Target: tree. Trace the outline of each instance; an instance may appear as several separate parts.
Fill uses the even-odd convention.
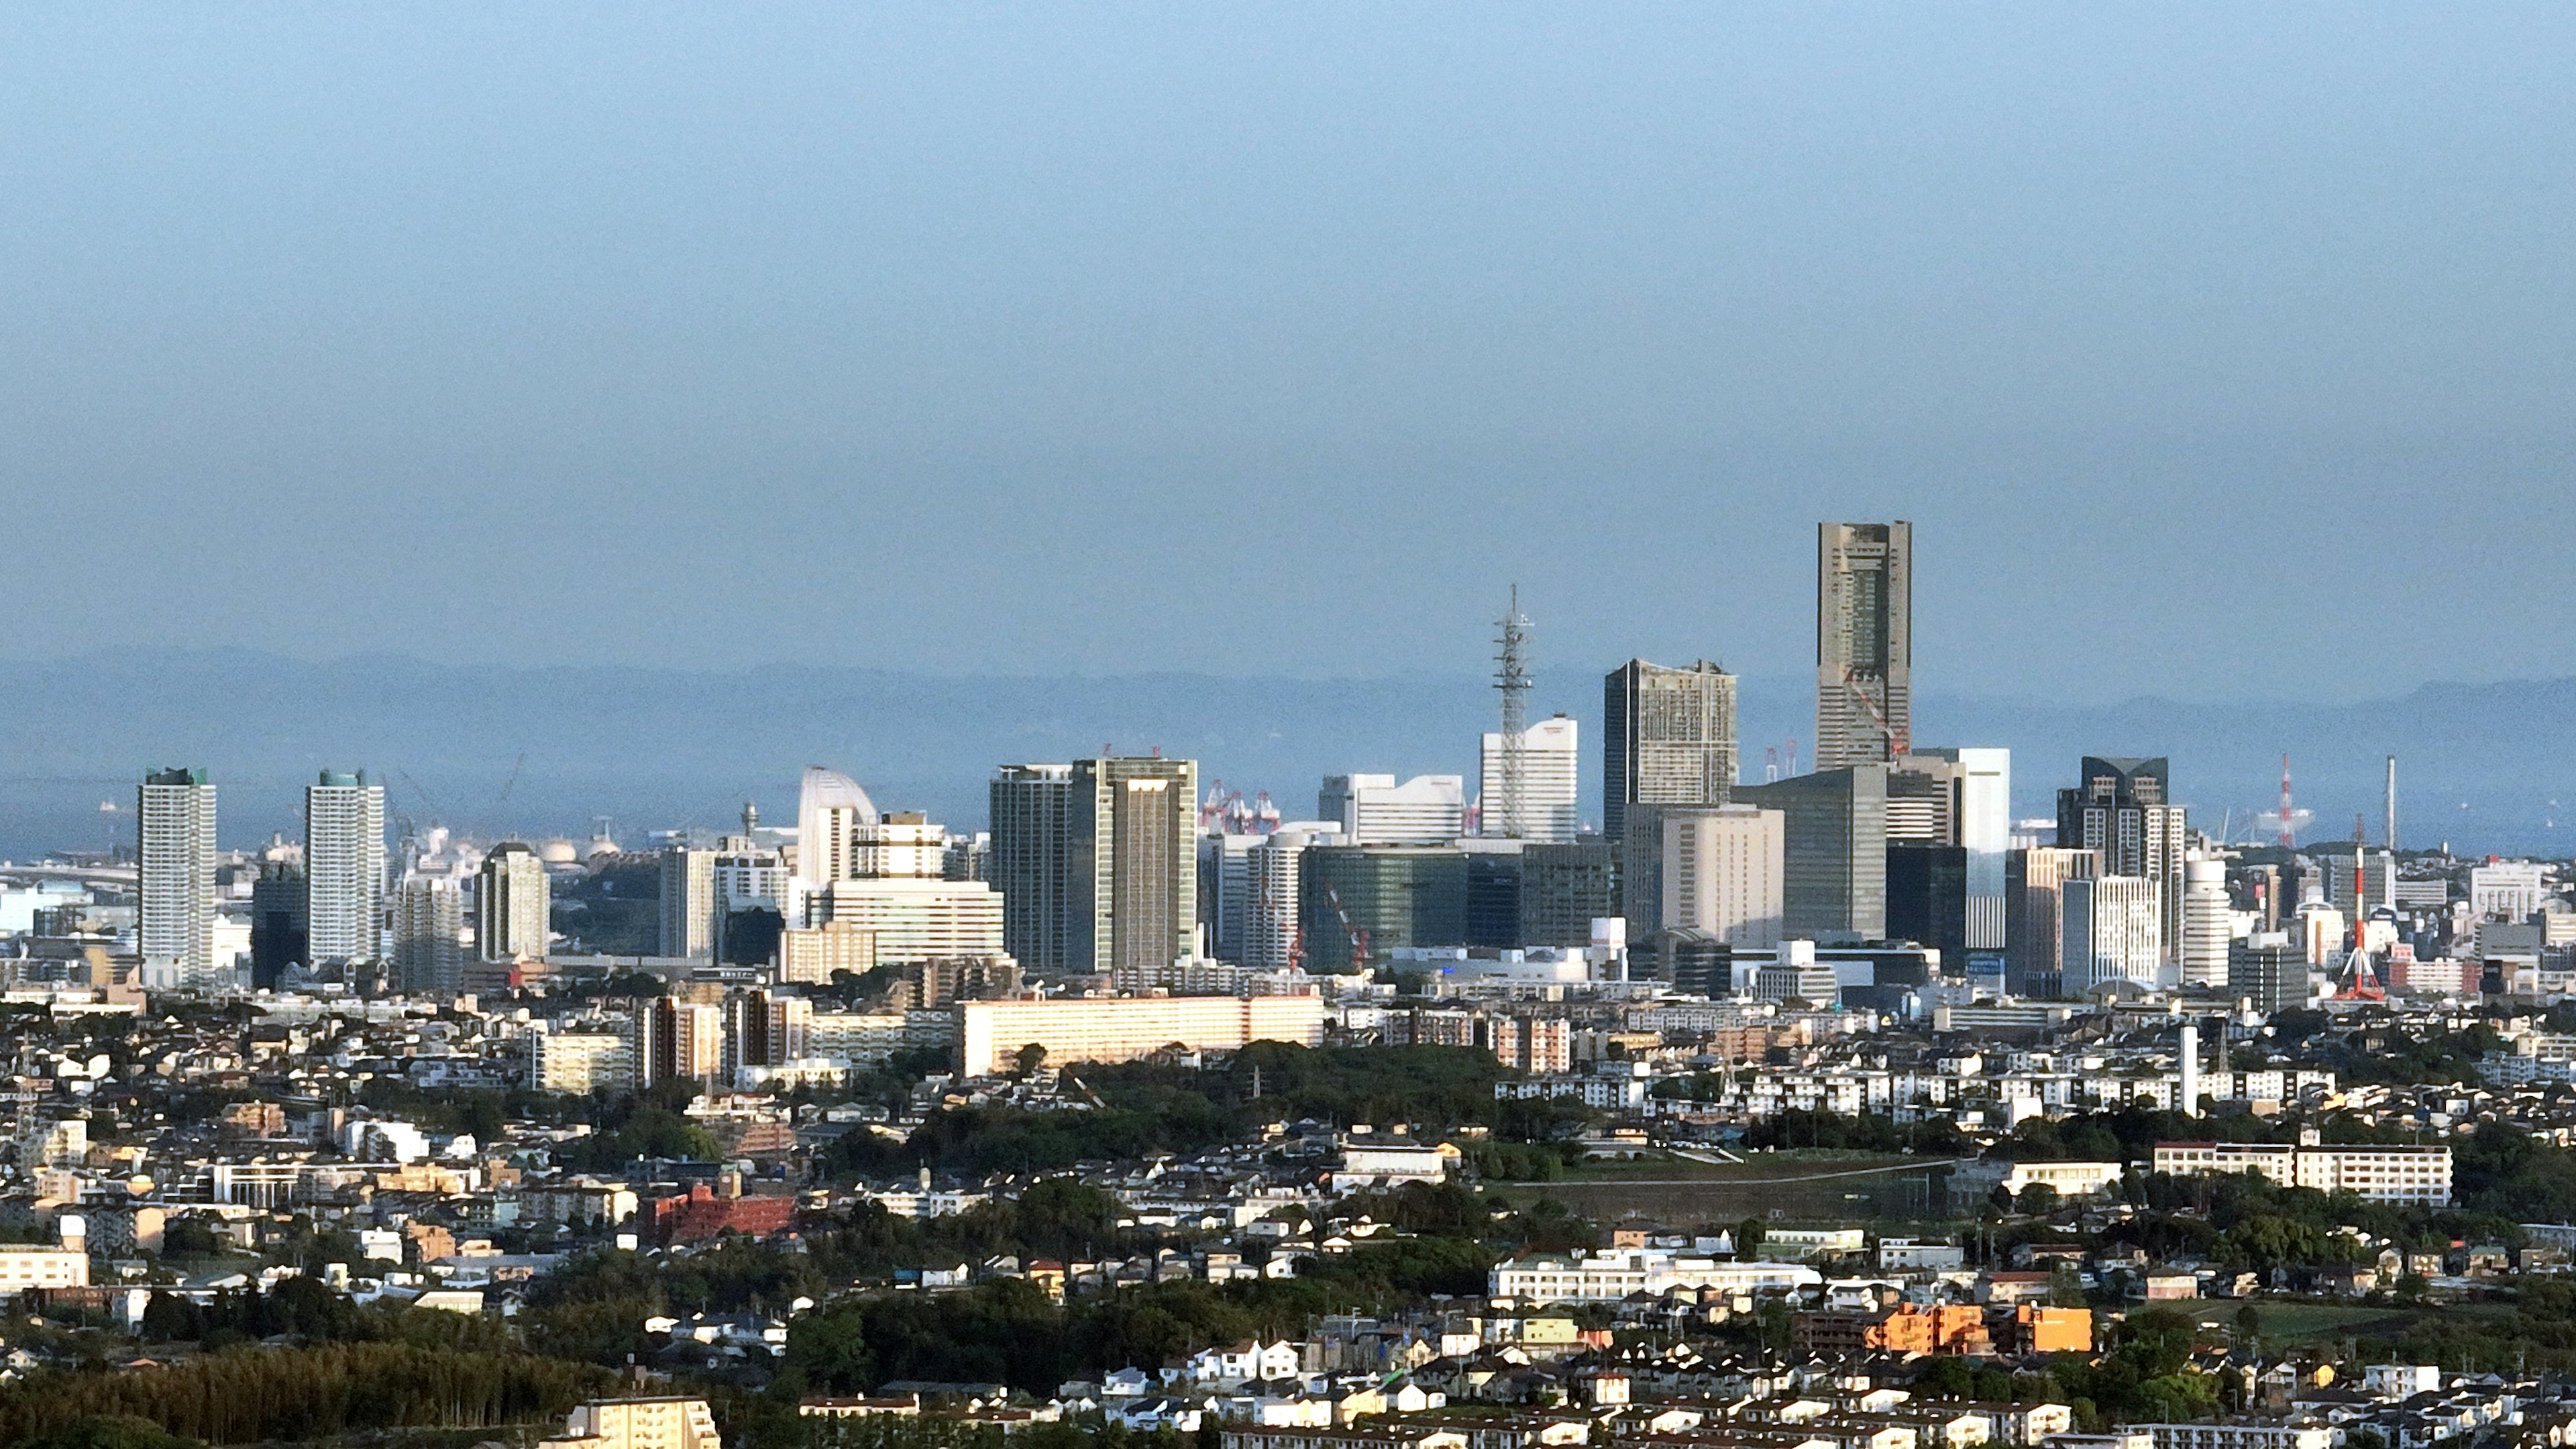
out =
[[[2061,1196],[2057,1188],[2045,1183],[2035,1183],[2024,1187],[2015,1197],[2016,1210],[2027,1215],[2045,1217],[2053,1215],[2061,1207]]]
[[[1047,1048],[1042,1043],[1030,1042],[1022,1046],[1013,1056],[1018,1076],[1025,1077],[1032,1075],[1042,1067],[1048,1054]]]

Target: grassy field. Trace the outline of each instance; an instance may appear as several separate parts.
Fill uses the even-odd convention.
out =
[[[1589,1163],[1559,1182],[1512,1184],[1498,1189],[1511,1194],[1552,1196],[1601,1223],[1641,1218],[1678,1227],[1736,1223],[1753,1216],[1776,1222],[1858,1224],[1875,1221],[1940,1219],[1949,1215],[1938,1195],[1927,1196],[1926,1178],[1934,1164],[1902,1155],[1810,1150],[1754,1154],[1742,1163],[1705,1162],[1665,1157]]]

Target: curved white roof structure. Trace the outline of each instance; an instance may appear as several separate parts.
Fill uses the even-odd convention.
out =
[[[800,788],[798,817],[798,876],[815,882],[837,879],[845,862],[847,832],[854,826],[874,826],[880,823],[880,814],[863,788],[844,773],[821,766],[809,766],[804,772]]]

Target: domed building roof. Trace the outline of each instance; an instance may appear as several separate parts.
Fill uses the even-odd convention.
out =
[[[817,765],[805,769],[800,789],[799,822],[800,828],[824,809],[848,808],[855,811],[861,823],[871,825],[880,823],[879,813],[865,790],[844,773]]]

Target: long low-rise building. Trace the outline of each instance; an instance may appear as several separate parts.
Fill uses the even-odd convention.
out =
[[[1619,1301],[1638,1291],[1657,1296],[1676,1288],[1715,1289],[1736,1294],[1819,1285],[1824,1280],[1818,1270],[1798,1264],[1721,1260],[1652,1249],[1615,1249],[1571,1254],[1527,1253],[1498,1263],[1489,1274],[1491,1295],[1540,1302]]]
[[[2369,1200],[2438,1206],[2449,1205],[2452,1195],[2452,1151],[2447,1145],[2301,1145],[2194,1141],[2158,1142],[2151,1162],[2156,1173],[2176,1176],[2258,1174],[2281,1186],[2310,1188],[2329,1193],[2348,1192]]]
[[[958,1005],[963,1070],[973,1076],[1011,1071],[1024,1048],[1042,1046],[1048,1063],[1127,1061],[1175,1046],[1188,1050],[1234,1051],[1254,1041],[1281,1041],[1312,1047],[1322,1045],[1325,1015],[1322,999],[1314,994],[1252,997],[1134,997],[964,1002]]]

